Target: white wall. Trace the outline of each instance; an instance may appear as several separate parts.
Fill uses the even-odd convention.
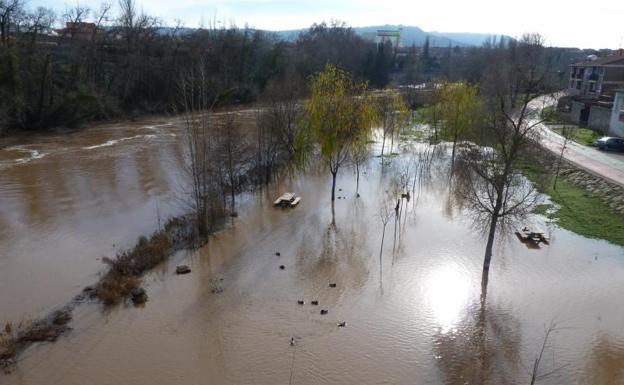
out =
[[[620,114],[624,112],[624,90],[616,91],[613,108],[612,110],[610,123],[609,134],[615,136],[624,137],[624,121],[620,120]]]

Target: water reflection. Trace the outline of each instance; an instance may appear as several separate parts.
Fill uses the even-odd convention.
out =
[[[451,332],[445,332],[441,330],[433,337],[433,345],[437,363],[442,373],[445,384],[454,385],[477,384],[508,384],[523,383],[522,378],[527,376],[520,364],[521,329],[518,321],[511,316],[494,308],[487,309],[475,304],[464,309],[461,319],[457,322],[458,327]]]
[[[598,338],[593,347],[591,353],[588,372],[592,374],[587,383],[595,385],[607,385],[624,384],[624,341],[604,334],[601,334]]]
[[[463,313],[470,295],[471,285],[467,278],[466,272],[462,270],[458,264],[454,263],[448,263],[431,271],[428,276],[425,282],[425,287],[428,306],[431,308],[435,321],[438,325],[442,334],[456,330],[456,326],[463,316]]]

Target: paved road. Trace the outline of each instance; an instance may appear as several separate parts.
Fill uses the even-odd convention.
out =
[[[585,146],[569,140],[564,154],[564,158],[578,167],[618,185],[624,187],[624,155],[610,152],[609,153],[598,150],[597,148]],[[552,131],[544,124],[539,124],[539,128],[541,133],[541,143],[544,147],[559,156],[565,139],[560,135]],[[544,96],[533,101],[529,106],[536,110],[540,110],[548,106],[556,103],[556,98]],[[536,116],[533,121],[535,122],[540,118]]]

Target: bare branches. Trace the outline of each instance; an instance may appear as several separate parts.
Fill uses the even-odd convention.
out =
[[[557,367],[546,372],[540,374],[540,365],[542,361],[544,354],[549,345],[548,346],[549,339],[554,332],[561,330],[561,329],[553,318],[546,329],[544,337],[542,342],[541,347],[533,363],[531,373],[531,378],[530,385],[533,385],[537,383],[537,381],[548,377],[564,369],[568,364],[561,365]]]
[[[4,46],[10,45],[9,35],[11,30],[11,26],[17,24],[20,18],[24,11],[23,5],[24,7],[23,1],[19,0],[0,0],[0,43]]]
[[[482,281],[482,300],[485,300],[492,249],[498,225],[525,218],[536,202],[538,196],[531,185],[525,181],[518,168],[518,164],[522,157],[526,155],[539,133],[537,128],[540,124],[534,121],[535,110],[530,104],[535,98],[548,89],[549,62],[544,57],[544,50],[539,35],[527,35],[519,42],[510,42],[493,49],[491,56],[491,62],[482,87],[484,105],[486,117],[473,134],[477,144],[463,148],[459,156],[462,170],[459,177],[458,190],[466,199],[477,223],[487,230],[488,238],[485,254]]]
[[[196,218],[198,231],[201,236],[206,237],[211,228],[217,209],[215,196],[218,195],[214,181],[214,170],[211,160],[211,155],[214,145],[212,134],[214,123],[209,114],[215,102],[209,91],[210,85],[204,67],[200,64],[185,76],[181,78],[179,83],[181,99],[180,103],[183,109],[185,124],[185,136],[187,148],[186,169],[190,183],[190,205]]]

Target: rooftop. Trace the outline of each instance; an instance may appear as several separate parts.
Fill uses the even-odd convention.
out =
[[[572,66],[593,66],[616,65],[620,65],[624,66],[624,53],[621,49],[618,54],[602,57],[599,57],[592,60],[588,60],[572,64]]]

